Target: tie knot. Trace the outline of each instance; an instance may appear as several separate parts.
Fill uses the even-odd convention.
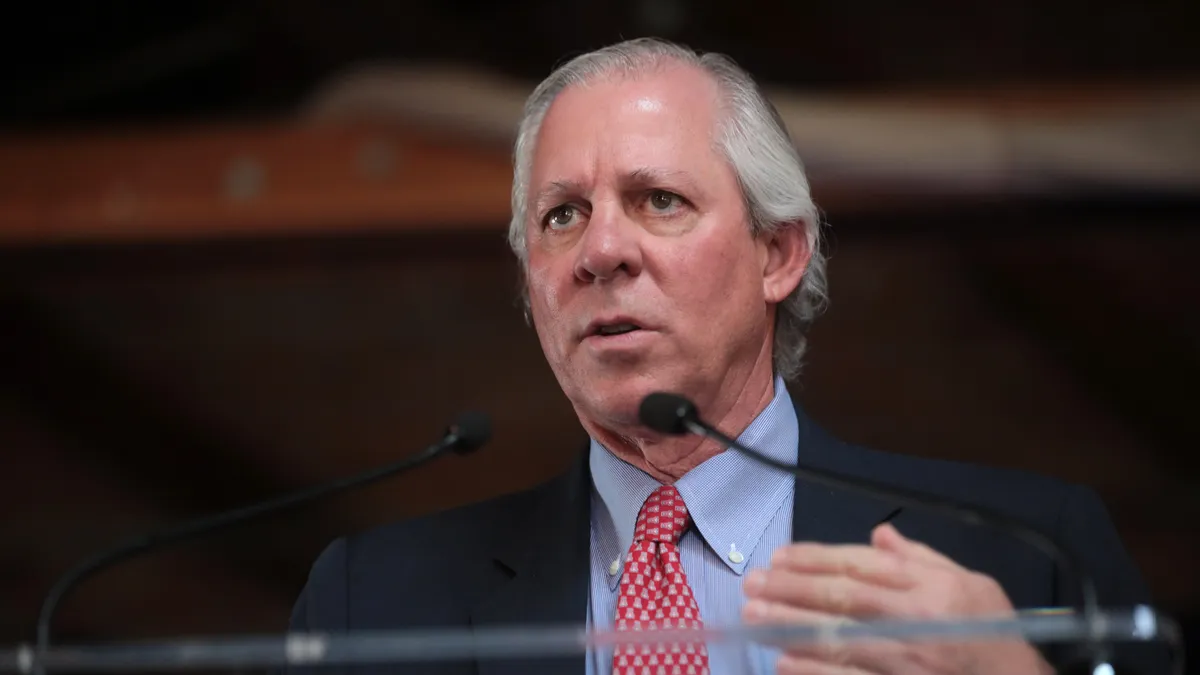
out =
[[[688,513],[683,500],[674,486],[665,485],[659,487],[648,497],[639,514],[635,528],[634,541],[649,541],[661,543],[677,544],[689,521]]]

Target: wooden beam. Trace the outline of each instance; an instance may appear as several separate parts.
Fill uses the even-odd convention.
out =
[[[443,73],[383,72],[335,82],[294,120],[0,137],[0,246],[78,242],[179,241],[382,232],[501,230],[510,217],[510,139],[527,86]],[[866,93],[829,96],[780,91],[774,97],[810,170],[818,205],[832,216],[884,215],[951,202],[959,204],[1061,194],[1067,186],[1100,185],[1105,195],[1124,190],[1185,191],[1197,187],[1195,154],[1186,134],[1200,89],[1192,82],[1134,86],[1091,84],[956,91]],[[1161,133],[1151,138],[1140,131],[1149,123]]]
[[[828,91],[767,86],[767,91],[808,167],[818,204],[830,213],[889,213],[897,207],[954,198],[977,202],[981,199],[1006,200],[1021,196],[1078,194],[1090,186],[1097,193],[1200,190],[1200,154],[1191,132],[1200,95],[1200,81],[1177,78],[1152,81],[1063,81],[1013,82],[971,87],[909,87],[887,90]],[[326,81],[297,113],[302,119],[335,123],[417,121],[496,142],[510,143],[532,83],[516,82],[468,69],[383,64],[345,73]]]
[[[466,144],[447,137],[392,125],[344,126],[265,123],[239,126],[208,126],[129,133],[85,133],[0,139],[0,245],[89,241],[164,241],[394,229],[497,228],[509,218],[510,165],[506,148]]]
[[[444,130],[437,132],[392,124],[300,124],[282,123],[238,126],[203,126],[147,132],[76,134],[0,139],[0,246],[91,243],[200,242],[307,236],[343,236],[379,233],[502,231],[510,216],[511,171],[508,147],[500,143],[472,141]],[[909,201],[902,193],[889,194],[842,183],[825,186],[823,206],[845,212],[901,207]]]

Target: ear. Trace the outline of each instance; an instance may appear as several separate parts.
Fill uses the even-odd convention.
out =
[[[762,236],[762,256],[763,288],[765,299],[769,302],[778,303],[785,299],[799,284],[811,260],[812,252],[807,240],[807,224],[802,221],[781,226],[775,232]]]

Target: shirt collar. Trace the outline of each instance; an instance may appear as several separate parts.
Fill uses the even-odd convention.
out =
[[[764,530],[792,491],[795,482],[792,476],[757,462],[736,451],[727,450],[707,460],[684,475],[675,484],[688,509],[694,526],[714,553],[736,574],[741,575]],[[622,555],[631,544],[637,516],[643,503],[661,483],[648,474],[615,456],[592,438],[589,459],[593,486],[593,509],[600,560],[617,561],[616,570],[620,570]],[[738,441],[777,461],[794,463],[797,455],[799,432],[795,410],[783,379],[777,376],[774,383],[774,398],[738,437]],[[611,588],[615,588],[621,575],[613,573],[609,576]]]

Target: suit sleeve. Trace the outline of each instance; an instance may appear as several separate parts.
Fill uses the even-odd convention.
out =
[[[334,632],[348,630],[348,567],[347,544],[343,537],[331,542],[313,563],[306,583],[294,604],[289,623],[289,632]],[[298,675],[310,673],[321,673],[325,675],[340,673],[341,669],[290,667],[283,672],[289,675]]]
[[[348,629],[347,604],[347,545],[344,537],[331,542],[313,563],[307,582],[294,606],[289,627],[293,631],[335,631]]]
[[[1129,609],[1136,605],[1154,605],[1142,574],[1126,549],[1100,497],[1091,489],[1081,486],[1072,488],[1064,504],[1058,523],[1058,538],[1076,557],[1084,573],[1092,577],[1101,609],[1119,610]],[[1163,644],[1122,643],[1115,646],[1112,656],[1118,666],[1123,662],[1135,673],[1150,675],[1169,673],[1169,652]],[[1078,579],[1067,576],[1060,568],[1055,579],[1056,604],[1077,606],[1082,596]],[[1065,653],[1062,658],[1071,659]]]

